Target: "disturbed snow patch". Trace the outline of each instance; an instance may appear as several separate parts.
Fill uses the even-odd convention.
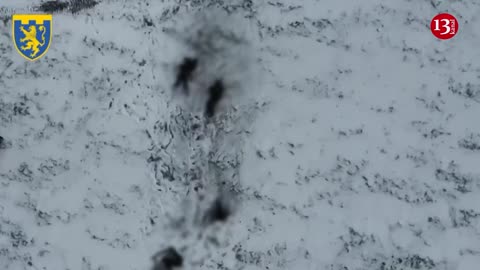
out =
[[[158,182],[168,179],[178,187],[178,193],[186,196],[181,201],[181,210],[173,214],[172,228],[179,237],[171,240],[173,245],[178,246],[186,261],[194,261],[199,263],[208,258],[209,250],[216,247],[226,240],[218,231],[207,229],[211,226],[222,226],[234,213],[235,209],[234,205],[238,205],[239,179],[239,169],[243,159],[243,147],[245,138],[256,111],[255,93],[258,89],[255,68],[255,57],[250,39],[242,29],[240,18],[228,17],[221,9],[196,13],[191,17],[182,19],[185,23],[174,29],[169,29],[168,33],[178,44],[178,48],[183,48],[169,67],[175,109],[168,124],[153,136],[169,136],[171,140],[166,147],[153,149],[151,161],[154,165],[155,175],[161,176]]]
[[[248,34],[247,21],[240,17],[226,14],[223,10],[215,9],[196,13],[192,16],[181,20],[180,26],[174,29],[168,29],[169,34],[178,42],[180,48],[184,48],[178,56],[178,62],[184,62],[187,58],[195,61],[195,68],[191,73],[187,98],[183,97],[184,107],[195,113],[204,112],[206,104],[210,96],[209,90],[216,82],[221,81],[225,89],[225,93],[219,105],[220,110],[232,105],[239,106],[249,102],[248,98],[254,97],[258,83],[258,71],[255,65],[255,56],[252,46],[253,36]]]

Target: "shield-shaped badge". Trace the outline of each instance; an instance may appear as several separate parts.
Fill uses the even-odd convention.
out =
[[[52,15],[42,14],[14,14],[12,17],[12,33],[14,44],[18,52],[25,58],[31,61],[37,60],[46,54],[50,46],[52,35]]]

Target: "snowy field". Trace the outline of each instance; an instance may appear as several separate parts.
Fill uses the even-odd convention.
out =
[[[154,270],[153,254],[172,246],[183,258],[182,269],[408,270],[480,270],[480,12],[479,0],[350,0],[193,1],[177,0],[152,1],[102,0],[92,8],[54,13],[52,44],[46,56],[35,62],[28,62],[13,49],[10,13],[30,13],[41,1],[3,0],[0,16],[0,135],[5,139],[0,145],[0,270]],[[199,57],[199,67],[192,81],[188,98],[173,88],[176,68],[185,56]],[[437,40],[430,32],[430,18],[445,11],[455,15],[459,22],[459,32],[452,40]],[[227,94],[214,117],[207,121],[202,114],[206,88],[218,77],[225,81]],[[224,222],[199,222],[218,194],[224,194],[231,213]]]

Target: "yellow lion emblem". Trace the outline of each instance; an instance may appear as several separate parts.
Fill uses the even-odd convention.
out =
[[[45,55],[51,45],[52,35],[52,14],[12,14],[12,37],[15,48],[21,56],[30,61],[35,61]]]
[[[20,42],[26,42],[26,45],[20,47],[22,51],[28,50],[32,50],[31,57],[35,57],[39,52],[39,47],[43,46],[45,43],[45,26],[41,25],[38,28],[41,33],[41,40],[40,42],[37,38],[37,29],[34,25],[30,25],[27,30],[22,26],[20,29],[22,33],[23,33],[25,37],[20,39]]]

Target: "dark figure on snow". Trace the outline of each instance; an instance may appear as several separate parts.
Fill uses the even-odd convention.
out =
[[[213,203],[212,205],[207,211],[204,216],[204,223],[209,224],[216,222],[225,222],[231,214],[231,210],[230,208],[227,204],[224,198],[218,197]]]
[[[171,270],[177,267],[181,267],[183,263],[183,259],[181,255],[179,254],[175,248],[171,247],[168,248],[155,254],[152,258],[154,265],[152,269],[153,270]]]
[[[174,85],[174,87],[179,87],[180,85],[182,86],[185,93],[188,94],[188,83],[191,79],[192,75],[194,71],[198,65],[198,60],[193,58],[189,58],[187,56],[179,66],[177,72],[177,76],[176,81]]]
[[[205,112],[207,117],[212,117],[215,113],[217,105],[222,98],[224,94],[225,88],[223,82],[220,80],[216,80],[212,86],[208,89],[209,98],[207,101],[206,108],[206,112]]]

